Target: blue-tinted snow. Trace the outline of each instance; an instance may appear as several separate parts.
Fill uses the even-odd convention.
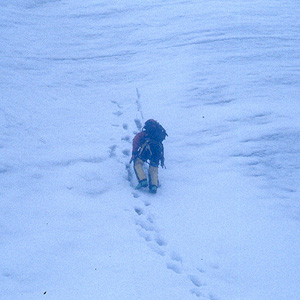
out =
[[[0,299],[78,299],[82,300],[143,299],[269,300],[300,299],[299,195],[300,135],[299,120],[300,60],[299,7],[296,1],[142,1],[101,1],[1,0],[0,7],[0,201]],[[165,127],[169,135],[165,143],[167,170],[160,170],[161,188],[153,198],[146,192],[134,192],[132,186],[137,183],[128,164],[132,138],[146,118],[157,118]]]

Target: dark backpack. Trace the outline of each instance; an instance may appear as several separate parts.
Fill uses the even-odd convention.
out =
[[[161,125],[156,121],[152,119],[151,119],[147,121],[146,120],[144,127],[143,126],[143,131],[146,131],[148,135],[148,137],[156,141],[161,143],[168,135],[162,125]]]

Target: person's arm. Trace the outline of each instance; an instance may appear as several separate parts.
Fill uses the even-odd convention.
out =
[[[143,131],[139,133],[134,137],[132,145],[132,156],[130,162],[134,160],[137,157],[138,153],[138,149],[140,148],[142,139],[145,137],[146,133]]]

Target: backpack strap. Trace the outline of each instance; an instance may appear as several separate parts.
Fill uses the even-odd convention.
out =
[[[151,156],[152,154],[151,148],[149,144],[150,144],[150,139],[146,139],[142,146],[141,147],[139,151],[139,156],[142,156],[140,155],[144,152],[142,151],[148,150]]]
[[[147,138],[139,149],[139,151],[138,155],[141,159],[144,151],[149,151],[150,156],[152,156],[153,153],[151,149],[151,144],[154,144],[159,146],[161,152],[160,155],[159,160],[162,167],[163,168],[165,168],[164,160],[165,162],[164,155],[164,147],[162,142],[158,142],[158,141],[153,139]]]

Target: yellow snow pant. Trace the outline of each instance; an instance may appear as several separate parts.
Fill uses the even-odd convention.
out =
[[[135,173],[139,182],[143,181],[141,180],[146,180],[147,178],[143,168],[144,161],[139,158],[137,158],[134,164],[134,167]],[[158,167],[155,167],[151,165],[149,167],[149,178],[150,184],[149,182],[150,187],[153,186],[158,186]]]

